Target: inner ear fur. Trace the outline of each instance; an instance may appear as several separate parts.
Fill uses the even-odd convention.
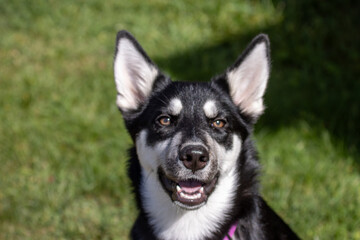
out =
[[[260,34],[254,38],[236,61],[221,77],[214,80],[215,83],[221,86],[221,88],[228,92],[235,105],[246,115],[256,119],[263,113],[264,109],[263,98],[270,72],[270,45],[268,36],[264,34]]]
[[[116,48],[114,60],[114,75],[117,93],[117,105],[121,111],[126,112],[136,110],[144,103],[151,93],[153,89],[154,83],[157,79],[161,78],[162,75],[155,64],[151,60],[137,41],[128,31],[121,31],[117,33],[116,44]]]

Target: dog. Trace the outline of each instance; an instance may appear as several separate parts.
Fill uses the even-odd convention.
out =
[[[232,239],[300,239],[283,220],[270,208],[260,195],[258,182],[259,164],[256,151],[252,139],[253,125],[264,110],[263,98],[270,72],[270,58],[269,41],[267,35],[261,34],[255,37],[233,65],[222,74],[215,77],[209,82],[173,82],[169,77],[162,73],[131,34],[124,30],[117,33],[114,63],[114,75],[117,93],[116,103],[123,116],[126,127],[135,145],[130,151],[128,174],[131,180],[136,199],[139,214],[130,234],[132,239],[146,240],[151,239],[175,240]]]

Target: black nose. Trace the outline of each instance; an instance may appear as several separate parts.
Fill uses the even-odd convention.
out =
[[[185,167],[193,171],[194,172],[203,168],[204,168],[209,160],[209,154],[207,150],[202,146],[198,145],[190,145],[185,147],[180,150],[179,158],[183,163]]]

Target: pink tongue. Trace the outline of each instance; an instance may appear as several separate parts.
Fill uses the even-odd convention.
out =
[[[199,191],[202,186],[202,183],[198,181],[180,181],[178,184],[182,190],[188,193],[193,193]]]

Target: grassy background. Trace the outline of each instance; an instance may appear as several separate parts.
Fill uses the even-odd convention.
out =
[[[230,65],[252,37],[261,32],[269,33],[272,45],[273,71],[265,98],[268,108],[257,127],[256,137],[263,166],[262,191],[265,197],[281,216],[305,239],[360,239],[360,176],[359,172],[360,114],[359,9],[359,4],[348,1],[193,1],[101,1],[97,0],[79,1],[28,1],[14,0],[0,3],[0,239],[126,239],[136,213],[125,172],[126,150],[131,143],[115,105],[115,91],[112,73],[112,63],[115,35],[118,30],[126,29],[132,32],[159,66],[176,79],[191,80],[207,80]]]

